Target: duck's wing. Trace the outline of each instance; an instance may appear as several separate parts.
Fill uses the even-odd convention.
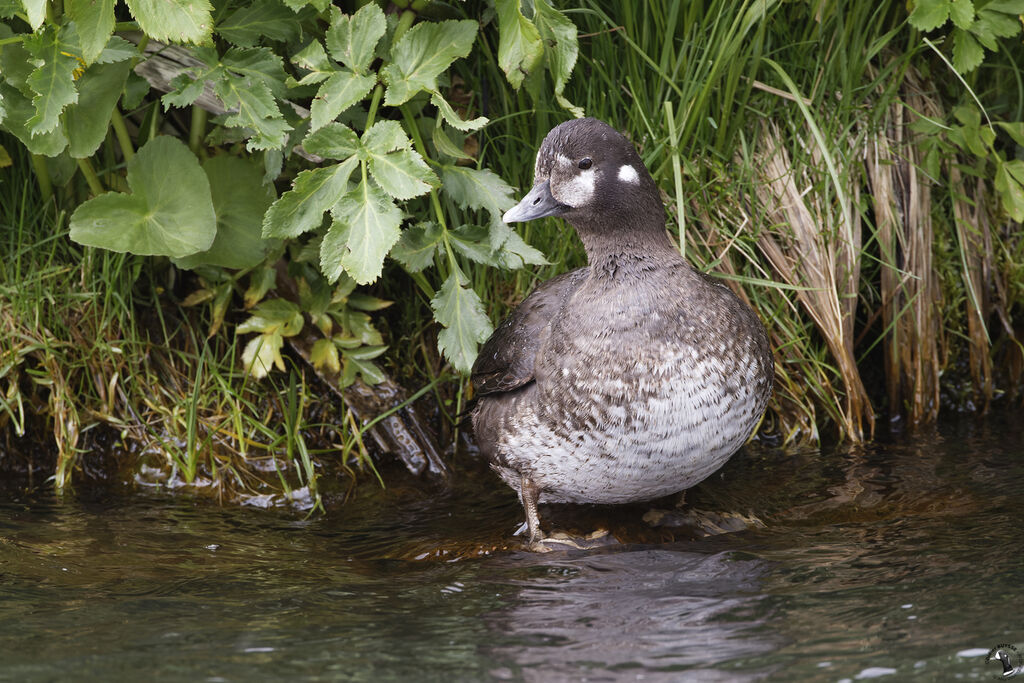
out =
[[[548,333],[551,321],[566,300],[584,279],[588,268],[581,268],[558,276],[540,284],[508,317],[494,332],[481,349],[472,370],[471,379],[477,396],[510,391],[533,381],[536,353]]]

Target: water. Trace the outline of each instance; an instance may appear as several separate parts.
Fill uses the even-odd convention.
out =
[[[545,508],[546,520],[568,524],[606,524],[634,542],[590,552],[527,553],[505,545],[521,517],[514,495],[489,476],[468,476],[447,494],[399,484],[384,492],[367,489],[355,503],[307,521],[287,512],[224,508],[184,498],[105,494],[95,501],[83,495],[59,501],[44,493],[9,495],[0,504],[0,681],[82,680],[601,681],[726,681],[991,680],[1002,670],[985,656],[995,645],[1008,642],[1024,653],[1024,508],[1024,428],[1019,417],[994,417],[860,448],[798,454],[749,451],[689,495],[689,502],[702,510],[735,513],[761,520],[765,526],[701,538],[644,531],[643,508],[581,510]]]

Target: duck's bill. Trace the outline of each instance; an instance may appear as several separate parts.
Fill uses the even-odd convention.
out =
[[[569,207],[558,202],[550,192],[549,181],[545,181],[535,184],[528,194],[515,206],[510,209],[503,215],[502,219],[505,223],[522,222],[561,214],[567,211]]]

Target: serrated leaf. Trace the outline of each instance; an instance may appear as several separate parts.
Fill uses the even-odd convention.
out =
[[[553,78],[555,96],[560,105],[577,117],[582,117],[584,112],[581,108],[574,105],[564,96],[564,90],[574,68],[578,55],[577,30],[575,24],[544,0],[535,0],[533,21],[540,34],[544,48],[545,62]],[[971,0],[958,0],[963,3]]]
[[[349,177],[358,163],[353,156],[341,163],[300,172],[294,181],[293,188],[277,199],[266,213],[263,220],[263,237],[292,238],[321,226],[325,212],[333,206],[346,190]]]
[[[476,262],[492,266],[499,266],[499,262],[496,258],[490,244],[488,228],[477,225],[463,225],[448,232],[449,242],[458,252]]]
[[[463,208],[484,209],[488,210],[492,216],[499,217],[516,203],[512,196],[515,190],[489,169],[480,169],[451,165],[441,166],[441,177],[444,190]]]
[[[435,297],[431,301],[431,306],[435,313],[435,318],[445,328],[438,333],[438,347],[442,354],[462,373],[469,373],[477,355],[479,345],[489,337],[493,329],[478,295],[468,286],[468,281],[462,273],[455,269],[445,281]]]
[[[433,257],[442,238],[442,231],[439,226],[431,222],[424,222],[403,230],[400,239],[392,249],[390,255],[397,260],[410,272],[416,273],[423,270],[433,263]]]
[[[437,78],[457,59],[467,56],[471,50],[478,28],[477,22],[469,20],[456,21],[448,20],[439,22],[425,22],[417,24],[407,31],[392,48],[392,61],[379,72],[387,86],[384,101],[387,105],[396,106],[404,103],[421,90],[437,91]]]
[[[973,0],[952,0],[949,6],[949,15],[955,26],[962,29],[969,29],[973,23],[975,18],[975,9]]]
[[[266,334],[276,333],[285,337],[294,336],[302,330],[303,324],[303,313],[295,303],[284,299],[278,298],[258,303],[253,309],[249,318],[237,327],[237,334],[243,334],[255,332]]]
[[[356,133],[350,128],[340,123],[335,122],[309,133],[302,143],[303,148],[308,152],[322,157],[341,160],[346,159],[356,154],[360,148],[360,142]]]
[[[364,181],[344,196],[332,209],[334,220],[323,241],[321,248],[321,270],[330,282],[337,280],[344,269],[358,284],[367,284],[377,279],[382,272],[383,260],[400,236],[399,226],[402,220],[402,213],[389,197],[369,183]]]
[[[909,23],[915,28],[924,32],[929,32],[945,24],[949,17],[951,0],[917,0],[916,5],[908,18]]]
[[[489,232],[491,245],[499,265],[505,269],[514,270],[528,265],[545,265],[549,263],[542,252],[526,243],[519,234],[498,218],[494,217],[491,223]]]
[[[217,225],[216,237],[210,249],[176,260],[176,266],[185,269],[191,269],[203,265],[213,265],[226,268],[240,269],[253,267],[263,260],[268,250],[274,247],[278,241],[263,239],[261,233],[261,222],[266,211],[274,199],[274,191],[262,182],[262,171],[254,164],[240,157],[224,155],[208,159],[203,165],[203,170],[208,178]]]
[[[321,371],[325,369],[338,374],[341,370],[341,364],[337,346],[329,339],[318,339],[313,345],[310,351],[310,361],[317,370]]]
[[[21,4],[27,16],[30,25],[34,31],[38,31],[44,23],[47,4],[47,0],[21,0]]]
[[[984,49],[971,33],[957,27],[952,33],[954,43],[952,63],[955,69],[962,74],[968,73],[978,67],[984,59]]]
[[[369,130],[364,132],[361,140],[364,151],[363,159],[368,159],[372,154],[382,155],[393,151],[412,148],[411,142],[398,121],[385,120],[376,122]]]
[[[523,15],[520,6],[520,0],[496,0],[499,30],[498,62],[512,87],[518,90],[526,77],[532,73],[541,65],[544,55],[544,48],[540,33],[536,26]]]
[[[386,21],[381,8],[371,2],[363,6],[351,17],[340,12],[337,7],[332,8],[331,24],[326,33],[326,43],[331,56],[358,74],[364,74],[372,62],[377,44],[386,31]]]
[[[87,65],[94,62],[107,45],[115,27],[114,0],[65,0],[64,9],[68,19],[75,22],[79,36],[82,58]]]
[[[115,63],[120,62],[138,57],[140,54],[136,45],[116,35],[110,37],[106,45],[96,59],[94,63],[101,64]]]
[[[180,108],[192,105],[204,91],[207,77],[213,75],[214,71],[209,69],[205,69],[197,73],[182,72],[173,78],[170,83],[172,90],[162,96],[161,101],[167,111],[171,106]]]
[[[320,88],[310,107],[311,113],[311,128],[315,130],[329,123],[347,109],[366,97],[377,81],[373,75],[360,75],[347,70],[340,70],[330,75]]]
[[[125,0],[131,13],[145,34],[154,39],[166,42],[193,43],[209,43],[213,28],[212,7],[207,0]]]
[[[52,157],[59,155],[67,146],[67,141],[62,127],[58,127],[47,133],[40,135],[33,135],[25,123],[36,113],[31,101],[21,91],[7,83],[0,81],[0,96],[3,100],[5,112],[3,127],[17,138],[33,154]],[[9,45],[4,47],[4,53],[19,46]],[[4,72],[5,76],[9,76],[9,72]]]
[[[247,47],[257,46],[262,38],[284,42],[297,38],[301,31],[300,21],[295,12],[284,6],[280,0],[257,0],[251,4],[244,5],[235,11],[215,28],[217,33],[226,40],[236,45]]]
[[[94,64],[88,68],[79,80],[80,95],[77,102],[68,107],[64,115],[64,127],[69,143],[69,152],[73,158],[88,158],[97,150],[107,134],[112,113],[121,94],[131,66],[128,61],[110,64]]]
[[[985,7],[978,12],[978,17],[971,29],[973,33],[1002,38],[1015,37],[1021,30],[1021,22],[1016,14],[1010,14],[994,11],[989,7]]]
[[[127,165],[127,182],[132,194],[106,193],[79,205],[70,220],[70,237],[79,243],[120,252],[129,252],[142,255],[165,255],[179,258],[209,248],[215,238],[216,222],[208,181],[195,156],[183,143],[171,137],[161,136],[147,142]]]
[[[59,124],[59,118],[66,106],[77,101],[78,94],[74,81],[74,74],[80,64],[73,51],[74,47],[64,41],[64,31],[59,33],[54,26],[48,26],[40,33],[34,34],[24,39],[24,46],[32,56],[36,67],[28,77],[27,84],[36,95],[32,100],[36,113],[25,123],[33,136],[47,133],[55,129]]]
[[[471,131],[479,129],[488,123],[488,119],[482,116],[471,120],[465,120],[458,116],[458,115],[447,101],[438,92],[434,91],[431,95],[431,103],[437,107],[443,118],[446,121],[453,127],[462,131]]]
[[[452,141],[440,124],[434,127],[432,134],[432,140],[437,151],[445,155],[458,159],[473,159],[470,155],[466,154],[464,150]]]
[[[283,0],[284,4],[290,9],[295,12],[298,12],[308,6],[313,6],[319,13],[324,11],[331,5],[331,0]]]
[[[297,85],[309,85],[321,82],[326,79],[337,70],[336,66],[330,61],[323,47],[320,42],[314,40],[290,59],[294,65],[311,72],[297,81]]]
[[[279,350],[283,347],[283,337],[279,334],[268,334],[255,337],[246,344],[242,354],[242,362],[244,369],[250,373],[257,380],[265,378],[274,366],[284,372],[285,366]]]
[[[426,193],[439,184],[437,177],[415,150],[400,150],[388,154],[371,156],[368,165],[374,179],[386,193],[399,200],[409,199]]]
[[[258,82],[264,84],[269,91],[276,97],[284,97],[286,90],[285,82],[286,78],[283,60],[268,48],[244,48],[232,47],[219,60],[225,69],[234,75],[243,79],[246,84]],[[216,53],[211,50],[208,53],[212,59],[206,60],[209,65],[216,62]],[[204,49],[203,54],[208,54]]]

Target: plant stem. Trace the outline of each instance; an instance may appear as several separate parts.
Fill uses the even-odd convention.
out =
[[[416,13],[410,9],[406,9],[401,14],[397,25],[395,31],[392,44],[396,44],[416,19]]]
[[[384,89],[383,84],[378,83],[373,91],[365,127],[367,131],[374,124],[375,117]]]
[[[84,158],[77,161],[80,170],[85,178],[88,185],[93,196],[98,196],[104,193],[105,191],[91,163],[88,158]]]
[[[202,143],[205,133],[207,114],[206,110],[201,107],[192,105],[191,120],[189,135],[189,146],[193,153],[199,156],[202,148]]]
[[[53,195],[53,190],[52,183],[46,163],[45,157],[40,155],[32,154],[31,157],[35,174],[39,185],[41,194],[44,200],[47,201],[51,199]]]
[[[131,138],[119,109],[115,107],[112,113],[111,120],[111,125],[114,131],[125,162],[129,162],[134,156],[135,152]]]

